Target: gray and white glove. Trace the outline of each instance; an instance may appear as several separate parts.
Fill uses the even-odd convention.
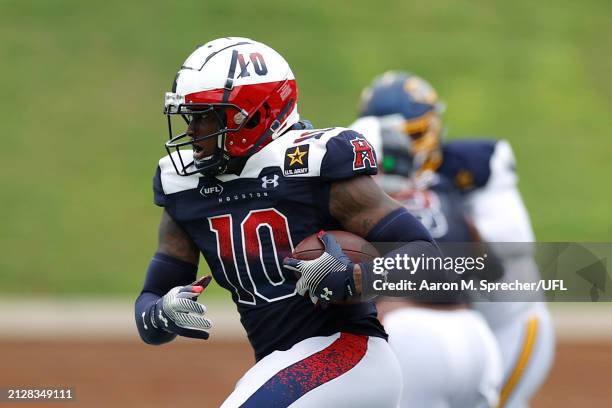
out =
[[[189,286],[178,286],[172,289],[165,295],[156,302],[152,309],[150,317],[151,322],[154,327],[172,333],[191,338],[207,339],[209,335],[208,331],[212,328],[213,324],[211,320],[205,317],[206,310],[205,306],[195,301],[205,288],[201,286],[187,285]]]
[[[337,301],[344,301],[356,294],[355,284],[353,276],[353,264],[332,235],[321,230],[317,235],[326,249],[321,256],[312,260],[301,260],[289,257],[285,258],[283,262],[285,268],[292,270],[300,275],[296,285],[297,293],[303,296],[308,292],[311,300],[315,304],[319,301],[326,303]]]

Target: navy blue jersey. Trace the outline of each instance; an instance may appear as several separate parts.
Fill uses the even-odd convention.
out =
[[[316,308],[309,299],[298,295],[295,288],[296,276],[282,267],[282,262],[303,239],[322,229],[328,230],[342,228],[329,212],[329,195],[331,182],[361,175],[376,174],[376,161],[372,147],[360,134],[344,128],[332,128],[320,130],[294,130],[286,133],[249,158],[239,175],[225,174],[210,179],[196,175],[185,177],[178,176],[168,156],[161,159],[154,180],[155,203],[165,209],[198,246],[219,285],[228,290],[237,306],[244,327],[258,360],[275,350],[286,350],[303,339],[315,336],[326,336],[341,331],[372,336],[387,337],[377,318],[373,302],[344,306],[332,305],[325,309]],[[182,160],[191,161],[191,151],[186,151]]]
[[[412,214],[426,227],[434,239],[440,243],[463,243],[472,242],[474,238],[464,212],[462,204],[462,197],[451,181],[437,174],[429,172],[423,174],[421,181],[425,181],[425,185],[418,188],[408,188],[392,195]],[[464,251],[469,248],[462,244],[458,246],[448,245],[441,247],[445,256],[453,256],[462,257],[469,255]],[[445,303],[454,304],[460,304],[468,302],[467,295],[457,290],[449,293]],[[463,274],[462,279],[468,277]]]
[[[443,144],[442,149],[442,163],[437,172],[453,182],[456,187],[462,192],[468,192],[486,185],[491,176],[491,160],[494,153],[496,145],[499,141],[482,139],[483,140],[456,140]]]
[[[469,242],[473,240],[464,212],[461,196],[451,181],[438,174],[428,173],[423,176],[428,178],[426,188],[409,189],[393,194],[394,198],[401,202],[428,230],[434,239],[439,242]]]

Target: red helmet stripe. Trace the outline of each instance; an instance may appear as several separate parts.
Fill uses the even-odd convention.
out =
[[[240,94],[240,99],[250,101],[258,101],[257,94],[268,94],[272,92],[278,87],[285,83],[289,84],[289,89],[297,87],[294,79],[290,80],[278,81],[256,84],[241,85],[233,87],[229,100],[231,101],[236,95]],[[225,88],[219,88],[188,94],[185,97],[185,103],[209,103],[211,104],[222,103]],[[283,95],[289,96],[290,92],[285,92],[283,87]]]

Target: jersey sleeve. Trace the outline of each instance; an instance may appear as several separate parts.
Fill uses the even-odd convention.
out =
[[[369,141],[362,135],[352,130],[345,129],[327,141],[325,153],[321,162],[320,173],[321,179],[329,181],[347,179],[359,175],[375,175],[377,172],[377,162],[375,150]]]
[[[161,180],[161,171],[159,165],[156,169],[155,174],[153,178],[153,200],[156,205],[161,207],[165,207],[167,202],[166,199],[166,195],[164,192]]]
[[[450,179],[461,192],[469,192],[484,186],[489,182],[491,175],[491,167],[492,157],[496,149],[497,141],[493,140],[481,139],[483,140],[457,140],[446,143],[443,147],[443,162],[437,172]]]
[[[175,202],[174,198],[176,194],[186,191],[196,189],[199,182],[199,175],[181,176],[177,174],[172,160],[170,156],[165,156],[159,160],[157,169],[153,179],[154,203],[159,206],[167,208]],[[191,159],[191,152],[181,151],[183,161]],[[175,156],[174,160],[182,160]],[[180,154],[176,152],[172,155]]]
[[[502,188],[515,186],[518,181],[518,177],[516,173],[516,160],[511,146],[509,142],[505,140],[501,140],[496,143],[490,162],[490,176],[487,185],[484,187],[497,187]]]

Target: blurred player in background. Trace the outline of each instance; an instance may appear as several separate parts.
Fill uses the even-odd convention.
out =
[[[498,404],[502,378],[501,356],[496,340],[483,317],[477,312],[469,308],[469,300],[466,296],[461,302],[432,304],[401,299],[385,299],[377,302],[380,318],[389,336],[389,343],[396,354],[403,372],[404,386],[400,407],[433,408],[494,407]],[[413,163],[410,151],[410,139],[393,127],[383,127],[377,155],[380,170],[375,179],[385,192],[402,204],[423,223],[438,243],[451,242],[470,242],[477,239],[461,208],[461,198],[454,187],[444,176],[428,173],[427,177],[413,178]],[[492,280],[499,276],[500,265],[493,265],[490,257],[486,270]],[[481,250],[475,244],[472,248],[464,246],[458,256],[465,256],[466,250]]]
[[[292,71],[282,56],[266,45],[246,38],[226,37],[199,46],[182,65],[164,102],[171,139],[165,144],[169,154],[161,159],[154,178],[154,201],[164,209],[159,229],[159,243],[135,306],[136,322],[140,336],[148,344],[163,344],[179,336],[207,339],[212,326],[203,305],[195,301],[204,288],[194,282],[201,252],[218,283],[230,292],[258,361],[243,377],[222,407],[396,407],[401,393],[401,373],[396,358],[385,340],[387,336],[377,318],[374,302],[359,302],[361,289],[372,275],[372,264],[353,265],[330,234],[319,233],[326,251],[316,259],[305,261],[288,258],[296,244],[320,230],[342,229],[375,242],[403,242],[394,255],[418,256],[423,253],[439,257],[439,251],[426,229],[398,203],[386,195],[370,177],[378,170],[373,148],[363,136],[346,128],[311,129],[308,123],[300,121],[297,106],[297,87]],[[205,378],[201,389],[193,392],[199,396],[206,392]],[[171,123],[176,120],[180,134],[174,135]]]
[[[461,197],[462,208],[474,224],[484,242],[535,242],[528,215],[517,187],[514,157],[509,142],[486,139],[466,139],[442,143],[443,127],[441,117],[444,107],[439,101],[436,91],[423,79],[405,72],[388,72],[376,78],[361,94],[359,118],[351,127],[362,133],[367,133],[377,152],[380,148],[381,134],[386,127],[402,133],[410,140],[409,148],[413,159],[417,178],[427,178],[431,172],[448,180]],[[524,407],[546,378],[554,356],[554,333],[548,310],[543,302],[475,302],[473,308],[482,313],[497,339],[502,356],[504,379],[500,397],[500,407]],[[497,251],[504,267],[503,280],[537,280],[540,276],[531,251]]]

